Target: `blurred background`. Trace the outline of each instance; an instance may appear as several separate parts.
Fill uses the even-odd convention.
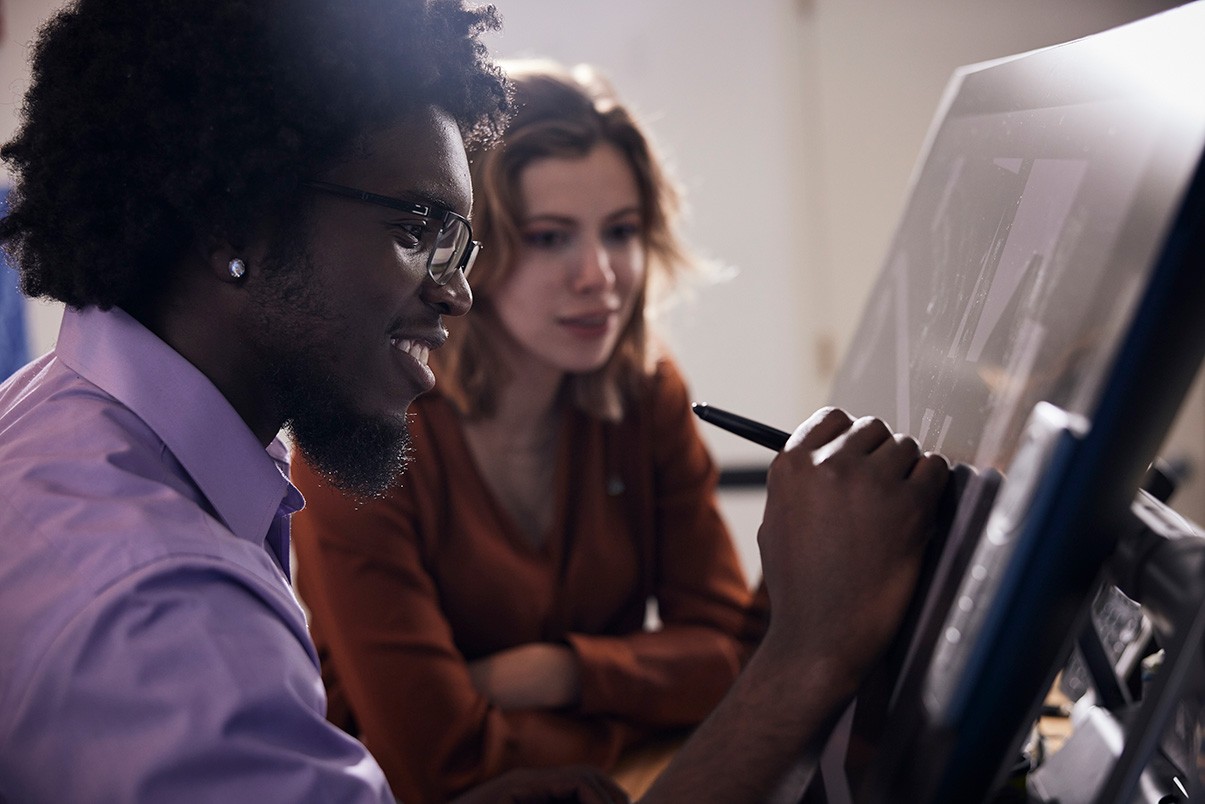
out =
[[[497,0],[505,30],[486,39],[499,57],[548,56],[568,64],[589,61],[602,69],[648,124],[687,196],[686,234],[698,250],[724,268],[721,282],[696,287],[663,315],[661,329],[699,399],[788,430],[825,402],[831,380],[885,254],[939,100],[956,67],[1067,41],[1179,5],[1161,0],[777,0]],[[59,0],[0,0],[0,141],[16,132],[20,98],[26,84],[28,46],[39,24],[64,3]],[[1197,523],[1205,520],[1205,399],[1199,379],[1162,454],[1197,468],[1172,502]],[[723,490],[722,503],[751,580],[761,574],[754,541],[765,495],[756,486]],[[28,355],[40,354],[54,344],[60,312],[55,305],[27,301],[17,309]],[[723,469],[764,468],[770,456],[764,449],[703,424],[705,437]]]

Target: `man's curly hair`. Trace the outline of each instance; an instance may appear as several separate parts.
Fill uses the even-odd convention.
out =
[[[184,250],[211,237],[242,247],[259,225],[293,208],[300,182],[347,155],[364,136],[430,104],[441,107],[456,119],[469,143],[497,137],[510,106],[506,84],[478,36],[499,26],[494,7],[467,8],[462,0],[77,0],[43,25],[33,52],[31,83],[22,107],[22,129],[0,152],[17,179],[7,216],[0,220],[0,241],[19,266],[25,294],[57,299],[75,307],[137,304],[153,297]]]

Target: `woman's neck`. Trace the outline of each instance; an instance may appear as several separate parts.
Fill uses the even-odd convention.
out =
[[[532,546],[538,549],[543,545],[551,527],[555,508],[554,486],[564,373],[550,369],[547,365],[530,360],[509,362],[511,379],[498,395],[496,412],[488,418],[464,422],[464,433],[471,453],[487,485]]]
[[[554,436],[560,417],[563,385],[566,377],[564,373],[526,354],[506,356],[509,380],[498,392],[494,413],[487,418],[473,422],[473,429],[491,432],[499,443],[508,441],[513,449],[543,445],[549,437]]]

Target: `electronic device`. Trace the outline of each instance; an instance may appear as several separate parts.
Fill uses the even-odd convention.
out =
[[[897,233],[829,399],[856,415],[874,414],[968,468],[949,530],[937,544],[905,631],[889,656],[890,674],[858,699],[858,711],[847,766],[852,797],[859,802],[972,804],[989,800],[1004,782],[1051,685],[1088,619],[1104,568],[1133,519],[1132,503],[1205,352],[1205,6],[1198,2],[1076,41],[958,70],[949,86],[928,138]]]

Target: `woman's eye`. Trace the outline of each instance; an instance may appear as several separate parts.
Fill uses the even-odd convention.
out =
[[[641,233],[641,228],[638,223],[630,222],[624,222],[611,225],[606,229],[605,236],[608,240],[618,243],[627,243],[640,237]]]
[[[536,230],[523,233],[522,238],[524,244],[532,247],[548,249],[559,247],[567,243],[569,239],[568,233],[560,230]]]

